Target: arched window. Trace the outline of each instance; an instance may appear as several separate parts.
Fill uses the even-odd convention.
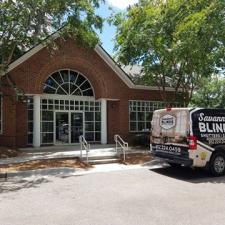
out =
[[[44,84],[44,91],[42,92],[49,94],[69,95],[82,96],[94,96],[93,88],[92,87],[90,83],[87,79],[87,78],[78,72],[73,71],[69,70],[60,70],[56,72],[55,72],[51,75],[49,77]]]

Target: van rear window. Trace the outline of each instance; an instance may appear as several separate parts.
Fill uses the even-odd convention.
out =
[[[159,137],[166,137],[164,136],[171,137],[185,137],[188,135],[189,131],[189,111],[184,109],[180,110],[181,109],[176,109],[169,111],[163,110],[155,111],[153,115],[152,124],[152,136]]]

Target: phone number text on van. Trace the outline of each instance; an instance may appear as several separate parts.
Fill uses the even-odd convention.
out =
[[[181,148],[176,146],[166,145],[155,145],[152,147],[156,150],[155,151],[164,153],[176,155],[180,155],[181,153]]]

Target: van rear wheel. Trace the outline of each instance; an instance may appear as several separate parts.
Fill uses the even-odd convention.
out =
[[[210,161],[210,172],[215,176],[221,176],[225,174],[225,154],[221,152],[216,152],[212,157]]]

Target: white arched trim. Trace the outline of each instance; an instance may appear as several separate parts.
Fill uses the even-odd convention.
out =
[[[54,94],[70,96],[83,96],[94,97],[95,95],[93,87],[91,83],[88,79],[88,78],[78,71],[69,69],[59,69],[61,70],[54,71],[47,79],[44,84],[43,88],[43,92],[46,94]]]

